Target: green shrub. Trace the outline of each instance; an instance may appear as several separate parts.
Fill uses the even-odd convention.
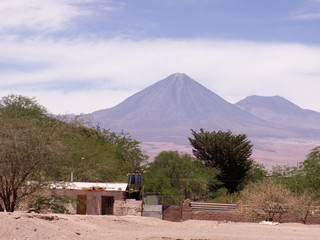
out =
[[[68,207],[75,204],[75,200],[67,196],[62,196],[52,195],[54,196],[46,197],[38,197],[33,204],[29,204],[29,212],[35,211],[35,212],[39,213],[45,211],[43,210],[48,210],[53,212],[54,213],[69,213],[69,211]]]

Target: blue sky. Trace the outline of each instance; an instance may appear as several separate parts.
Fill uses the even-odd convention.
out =
[[[320,0],[80,0],[0,0],[0,97],[13,93],[34,97],[51,112],[56,114],[73,113],[87,113],[114,106],[138,91],[176,72],[183,72],[232,103],[250,95],[261,95],[265,96],[280,95],[302,107],[320,111],[320,10]]]

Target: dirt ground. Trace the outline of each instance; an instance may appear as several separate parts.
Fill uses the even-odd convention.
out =
[[[104,216],[82,215],[44,214],[29,214],[21,212],[13,213],[0,213],[0,239],[10,240],[57,239],[84,239],[88,240],[92,239],[131,240],[192,240],[241,240],[253,240],[260,239],[265,240],[275,239],[279,240],[289,239],[300,240],[304,239],[313,240],[320,240],[320,225],[305,225],[296,223],[273,225],[266,225],[255,223],[232,223],[212,221],[196,220],[191,220],[183,222],[170,222],[152,218],[132,216]]]

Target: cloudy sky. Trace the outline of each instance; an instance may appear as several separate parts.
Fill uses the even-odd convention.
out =
[[[87,113],[114,106],[133,94],[173,73],[180,72],[185,73],[228,101],[234,103],[250,95],[261,95],[265,96],[280,95],[304,108],[320,111],[320,0],[27,0],[0,0],[0,97],[13,93],[34,97],[51,112],[56,114],[75,113]]]

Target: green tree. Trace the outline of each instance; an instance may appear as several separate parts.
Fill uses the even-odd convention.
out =
[[[66,147],[63,156],[59,161],[59,164],[53,162],[51,167],[47,173],[53,179],[66,181],[70,180],[70,174],[72,173],[74,181],[126,181],[127,175],[129,173],[141,173],[148,156],[142,153],[139,144],[139,142],[131,138],[128,134],[112,132],[108,130],[98,128],[90,128],[74,123],[63,135],[63,142]]]
[[[300,162],[298,167],[282,166],[274,166],[271,172],[271,176],[278,182],[284,185],[293,192],[297,195],[303,195],[307,191],[316,198],[320,199],[320,146],[313,148],[307,156],[306,161]]]
[[[275,182],[283,185],[287,188],[292,192],[298,195],[302,194],[306,189],[305,182],[305,177],[303,173],[298,169],[300,168],[289,166],[283,166],[277,165],[272,167],[271,174],[270,174],[272,178],[273,178]]]
[[[71,121],[49,117],[45,108],[38,104],[35,100],[21,96],[11,95],[0,100],[0,206],[0,210],[13,211],[21,200],[45,185],[49,180],[58,181],[69,181],[72,175],[74,181],[126,181],[127,172],[142,172],[142,164],[147,160],[147,155],[143,154],[139,146],[139,142],[124,133],[119,134],[98,128],[90,128],[83,125],[76,119]]]
[[[204,162],[206,166],[219,169],[222,173],[217,177],[224,185],[230,193],[240,190],[248,172],[252,168],[253,162],[250,157],[252,153],[252,146],[250,142],[245,134],[233,135],[231,131],[223,132],[224,131],[212,132],[205,131],[201,128],[199,133],[192,130],[193,138],[189,137],[189,141],[193,147],[193,154],[199,159]]]
[[[105,129],[101,130],[97,128],[103,134],[106,141],[115,145],[115,157],[117,161],[115,166],[117,171],[121,176],[125,176],[129,173],[142,173],[145,164],[149,156],[143,153],[140,147],[140,142],[134,139],[127,133],[122,132],[120,133],[113,132]]]
[[[144,179],[145,191],[154,192],[158,192],[164,195],[169,195],[172,199],[174,203],[179,203],[182,194],[184,199],[189,198],[196,200],[208,198],[209,187],[216,187],[219,183],[216,177],[219,171],[206,168],[200,161],[187,154],[180,155],[177,151],[163,151],[156,156],[154,162],[149,164],[144,175]]]
[[[0,204],[1,208],[10,212],[14,211],[18,203],[25,197],[33,193],[43,185],[44,179],[43,171],[47,166],[48,162],[53,161],[57,156],[59,152],[60,143],[59,139],[60,135],[64,130],[65,124],[53,118],[47,117],[45,108],[38,104],[35,100],[21,96],[10,95],[1,99],[0,103],[1,107],[0,112]]]
[[[309,190],[315,193],[318,199],[319,197],[320,199],[320,146],[317,146],[309,153],[305,161],[301,163],[300,163],[297,176],[301,179],[301,183],[304,187],[304,188]]]
[[[242,188],[246,185],[252,183],[259,182],[263,180],[267,177],[268,173],[268,172],[265,168],[263,164],[260,164],[253,161],[251,167],[247,173],[243,183],[243,187]]]
[[[50,166],[46,170],[46,176],[55,181],[71,181],[71,177],[73,181],[89,182],[106,181],[114,181],[119,175],[116,168],[116,164],[117,160],[115,156],[116,147],[115,144],[107,141],[104,134],[95,129],[82,126],[75,123],[68,123],[69,127],[63,134],[61,137],[64,147],[61,151],[64,151],[60,158],[50,162]]]

